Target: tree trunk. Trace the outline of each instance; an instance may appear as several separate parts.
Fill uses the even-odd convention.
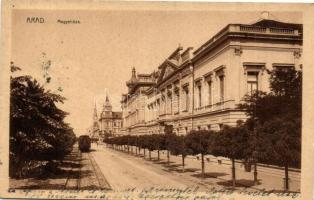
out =
[[[185,157],[182,153],[182,172],[186,171],[185,170]]]
[[[205,171],[204,158],[204,154],[201,154],[201,160],[202,174],[203,179],[205,176]]]
[[[151,150],[149,150],[149,160],[151,160]]]
[[[286,164],[285,167],[285,191],[289,191],[289,177],[288,164]]]
[[[135,147],[135,152],[137,156],[138,153],[138,149],[139,148]]]
[[[234,189],[236,185],[236,181],[235,166],[235,159],[231,159],[232,161],[232,183],[233,189]]]
[[[257,173],[257,161],[255,161],[254,166],[254,170],[253,175],[254,173],[254,185],[257,185],[258,184]]]
[[[158,158],[157,158],[159,162],[160,158],[160,152],[159,148],[157,152],[158,154]]]
[[[170,163],[170,153],[168,149],[167,151],[167,165],[171,164]]]
[[[146,154],[146,149],[144,147],[144,159]]]

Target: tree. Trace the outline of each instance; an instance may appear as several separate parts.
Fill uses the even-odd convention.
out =
[[[46,89],[38,82],[30,76],[24,76],[11,76],[10,116],[10,176],[19,177],[23,177],[25,171],[30,170],[26,166],[31,163],[45,161],[62,160],[66,154],[70,152],[75,141],[75,137],[72,128],[64,122],[64,119],[67,115],[67,113],[58,108],[56,104],[64,102],[65,98],[57,94],[55,94]],[[11,64],[11,71],[14,72],[21,70],[12,63]]]
[[[192,131],[188,134],[186,136],[186,145],[188,149],[189,149],[192,155],[202,154],[201,155],[201,160],[202,174],[203,178],[205,174],[205,169],[204,156],[209,153],[210,153],[211,141],[211,136],[213,132],[211,131],[202,130],[198,131]]]
[[[169,149],[171,153],[171,154],[176,155],[181,155],[182,159],[182,172],[184,172],[185,162],[185,157],[191,153],[187,147],[186,144],[186,140],[185,136],[180,135],[182,136],[173,135],[169,143]]]
[[[166,140],[165,135],[161,134],[156,134],[155,138],[155,142],[157,146],[157,159],[159,162],[160,158],[160,150],[165,150],[166,148]]]
[[[245,110],[250,118],[248,119],[246,123],[249,128],[255,131],[256,137],[254,144],[256,149],[254,157],[263,162],[267,162],[271,164],[276,164],[285,167],[285,189],[289,190],[288,167],[291,166],[300,166],[301,148],[301,136],[302,84],[302,71],[290,68],[285,69],[276,69],[268,72],[270,75],[270,93],[260,92],[256,92],[252,95],[246,95],[244,99],[244,103],[240,104],[240,108]]]
[[[285,118],[277,118],[266,122],[260,127],[258,129],[260,136],[264,141],[268,141],[267,146],[268,152],[267,152],[269,156],[260,158],[261,162],[283,166],[285,170],[285,189],[289,191],[289,169],[288,171],[289,166],[300,168],[301,156],[301,132],[300,119],[289,120]]]
[[[245,126],[241,125],[240,126],[234,127],[224,126],[224,128],[219,132],[215,134],[215,138],[213,143],[213,147],[212,151],[213,155],[218,156],[222,156],[230,158],[232,162],[232,184],[234,188],[236,185],[235,161],[235,159],[242,159],[246,158],[247,154],[249,139],[249,132],[246,128]]]

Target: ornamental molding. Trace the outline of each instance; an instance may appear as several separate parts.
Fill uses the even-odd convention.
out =
[[[234,50],[234,55],[239,56],[241,56],[242,52],[243,52],[241,47],[235,47]]]
[[[224,65],[222,65],[220,66],[215,69],[214,70],[215,74],[217,77],[222,76],[226,75],[225,74],[225,72],[226,66]]]
[[[266,63],[258,62],[244,62],[243,65],[244,71],[244,75],[246,75],[248,71],[249,72],[261,72],[262,76],[263,75],[265,70],[266,70]]]

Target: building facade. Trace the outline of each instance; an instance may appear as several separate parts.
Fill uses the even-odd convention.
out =
[[[95,104],[93,120],[93,125],[90,132],[92,133],[92,138],[103,138],[106,136],[111,136],[120,135],[123,124],[122,117],[122,112],[118,112],[112,111],[112,106],[108,97],[107,95],[102,110],[98,118],[96,105]]]
[[[291,67],[298,69],[302,68],[302,50],[303,32],[302,25],[264,19],[252,24],[229,24],[197,49],[193,51],[191,47],[184,49],[180,46],[174,50],[156,70],[150,74],[137,74],[133,68],[131,79],[127,82],[128,92],[122,96],[122,102],[124,129],[127,134],[142,134],[163,133],[166,126],[170,126],[176,134],[185,134],[192,130],[199,130],[203,129],[218,130],[224,125],[235,126],[238,120],[246,120],[247,115],[236,107],[246,94],[250,94],[253,90],[269,91],[269,76],[266,70]]]

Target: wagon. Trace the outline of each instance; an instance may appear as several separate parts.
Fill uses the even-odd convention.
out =
[[[90,150],[91,144],[91,140],[89,136],[87,135],[83,135],[79,137],[79,142],[78,140],[79,145],[79,149],[83,152],[88,152]]]

